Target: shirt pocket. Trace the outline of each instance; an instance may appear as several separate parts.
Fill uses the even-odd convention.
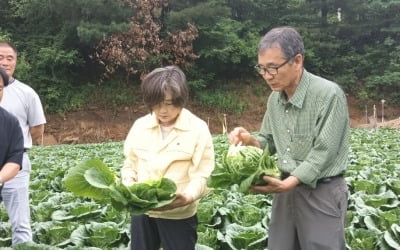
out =
[[[189,160],[192,158],[194,150],[194,145],[190,143],[188,143],[177,142],[169,145],[166,151],[168,155],[174,158],[176,159],[174,160]]]
[[[291,144],[292,154],[293,159],[304,161],[307,156],[311,150],[312,146],[312,136],[307,134],[294,134],[293,137]]]

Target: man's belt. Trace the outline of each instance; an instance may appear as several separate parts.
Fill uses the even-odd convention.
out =
[[[345,175],[342,173],[339,174],[334,176],[326,177],[321,178],[317,180],[317,184],[323,184],[330,183],[333,179],[341,177],[342,177]],[[281,175],[281,180],[283,180],[290,176],[290,173],[284,172],[282,172]]]

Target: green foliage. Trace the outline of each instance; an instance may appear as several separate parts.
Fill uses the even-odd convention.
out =
[[[169,14],[167,25],[174,27],[180,27],[185,23],[189,21],[194,23],[199,31],[199,36],[194,43],[194,48],[200,58],[195,61],[199,71],[212,73],[218,78],[230,78],[249,73],[256,60],[256,45],[259,38],[259,33],[263,28],[253,24],[253,19],[243,20],[237,20],[229,4],[222,1],[212,1],[202,1],[195,4],[173,9]]]
[[[193,53],[200,56],[188,73],[192,88],[196,93],[235,78],[251,78],[253,74],[253,66],[257,60],[256,49],[259,38],[272,27],[283,25],[291,25],[297,28],[303,36],[306,49],[305,65],[308,70],[337,82],[348,92],[356,94],[365,101],[375,101],[383,98],[394,104],[400,104],[398,80],[400,28],[400,18],[398,14],[400,2],[395,0],[386,1],[378,0],[371,1],[355,0],[351,1],[333,0],[320,1],[276,0],[269,1],[255,0],[189,0],[170,0],[167,8],[160,12],[153,12],[160,27],[159,40],[168,37],[168,33],[184,29],[189,21],[195,25],[200,35],[193,42]],[[16,76],[36,89],[45,104],[47,112],[64,112],[83,107],[93,100],[84,95],[88,89],[96,91],[92,86],[96,86],[103,72],[103,65],[99,65],[94,59],[96,49],[102,39],[106,39],[115,34],[121,34],[132,28],[131,18],[137,18],[138,11],[127,6],[127,1],[103,0],[55,0],[51,1],[33,0],[29,1],[9,0],[0,2],[2,20],[0,24],[0,37],[14,41],[18,48],[19,54]],[[148,60],[143,60],[138,56],[128,58],[136,61],[139,75],[174,59],[172,53],[168,50],[159,54],[149,53]],[[130,102],[130,95],[116,93],[114,97],[110,97],[108,103],[114,106],[123,105]],[[117,71],[115,77],[110,80],[124,86],[129,80],[125,72]],[[341,19],[337,18],[339,6],[341,10]],[[172,47],[179,43],[170,43]]]
[[[99,86],[92,86],[92,91],[90,96],[92,104],[97,104],[103,106],[104,108],[111,107],[115,108],[116,107],[126,105],[130,105],[136,103],[139,99],[139,95],[138,86],[130,86],[124,85],[118,81],[108,81],[103,84]]]
[[[220,248],[218,244],[218,230],[214,228],[206,227],[200,227],[198,231],[198,237],[197,244],[207,246],[214,250],[219,250]],[[196,245],[196,250],[198,250],[197,246]]]
[[[207,44],[213,48],[212,50],[208,50],[204,49],[199,51],[200,56],[204,57],[205,59],[213,61],[217,59],[223,64],[221,65],[237,64],[247,58],[254,58],[254,54],[259,37],[256,30],[250,30],[247,28],[253,26],[250,21],[244,22],[240,22],[227,18],[222,18],[209,30],[202,31],[206,39]]]
[[[265,216],[266,212],[264,208],[260,208],[250,204],[233,204],[227,208],[229,208],[228,216],[230,219],[231,223],[236,223],[240,225],[246,226],[246,227],[255,225],[261,221],[262,221]]]
[[[209,72],[214,72],[219,79],[222,75],[226,79],[231,79],[239,76],[246,75],[253,71],[253,67],[256,63],[256,47],[260,37],[259,35],[260,29],[254,26],[251,21],[240,22],[229,18],[220,18],[216,23],[204,30],[200,30],[199,39],[195,42],[195,47],[198,51],[200,57],[198,60],[197,65]],[[218,64],[218,68],[214,66]]]
[[[379,100],[384,99],[389,103],[398,104],[400,99],[400,72],[396,71],[388,71],[378,75],[370,76],[365,79],[365,88],[368,93],[368,97],[374,100]]]
[[[117,23],[113,21],[109,24],[96,23],[92,23],[87,21],[81,21],[81,22],[77,28],[77,35],[82,43],[92,47],[92,46],[96,46],[98,42],[99,41],[104,38],[105,35],[114,32],[123,31],[128,29],[130,24],[126,23]]]
[[[89,105],[96,105],[103,108],[114,108],[125,105],[130,105],[137,102],[139,94],[137,90],[137,86],[127,86],[120,83],[120,81],[107,81],[106,83],[101,85],[88,83],[80,86],[72,86],[70,82],[64,83],[62,82],[49,86],[43,83],[40,83],[32,86],[38,93],[42,100],[46,112],[64,114],[67,112],[79,109]]]
[[[225,238],[230,248],[234,250],[249,249],[255,250],[257,249],[261,249],[265,246],[267,237],[267,233],[265,229],[259,224],[250,227],[242,226],[238,224],[234,223],[227,226],[227,232]]]
[[[230,8],[226,4],[224,1],[213,0],[205,1],[197,1],[194,3],[189,3],[186,1],[181,1],[181,3],[175,3],[180,1],[174,0],[170,1],[172,8],[168,14],[168,18],[166,21],[167,25],[173,30],[179,29],[184,27],[188,22],[192,22],[198,27],[200,31],[207,28],[211,27],[221,18],[225,18],[230,16],[231,14]],[[202,39],[198,39],[199,41],[204,40]]]
[[[160,207],[169,204],[175,199],[176,185],[172,180],[166,178],[162,178],[155,180],[149,180],[145,182],[137,182],[128,187],[122,184],[111,169],[99,159],[89,159],[70,169],[65,177],[64,181],[66,189],[78,196],[94,199],[103,202],[110,202],[115,209],[128,212],[133,215],[142,214],[154,208]]]
[[[14,249],[94,249],[125,249],[129,247],[130,221],[129,213],[117,211],[108,203],[101,203],[85,198],[80,198],[65,190],[63,186],[58,190],[53,189],[52,179],[63,178],[70,169],[87,159],[99,158],[114,171],[118,171],[123,161],[123,142],[109,142],[98,144],[62,145],[41,147],[37,146],[30,150],[32,166],[30,191],[32,215],[32,230],[35,243],[24,243],[14,247]],[[398,219],[400,215],[399,182],[400,165],[399,161],[400,143],[400,131],[395,129],[380,129],[376,130],[360,129],[351,129],[351,150],[349,156],[349,165],[344,177],[349,187],[349,199],[346,222],[346,243],[348,249],[397,249],[400,242],[400,230]],[[198,245],[195,249],[264,249],[268,236],[268,225],[271,215],[272,195],[237,192],[237,189],[213,189],[200,202],[199,210]],[[0,247],[11,250],[11,228],[4,206],[0,206]],[[213,137],[217,165],[222,164],[222,155],[229,145],[226,135],[217,135]],[[379,195],[386,199],[385,203],[379,200]],[[258,219],[256,226],[246,226],[254,223]]]
[[[375,237],[376,237],[374,232],[361,228],[362,229],[355,229],[347,230],[346,233],[346,239],[348,239],[348,243],[346,244],[351,248],[349,249],[360,250],[371,249],[375,249]]]
[[[71,168],[65,178],[65,188],[69,191],[81,196],[101,200],[107,198],[107,193],[109,192],[110,186],[116,182],[115,177],[112,171],[101,161],[96,159],[92,159],[84,162],[74,168]]]
[[[232,95],[226,94],[228,93],[221,91],[209,90],[205,90],[195,94],[193,101],[194,103],[199,105],[204,108],[208,109],[215,108],[222,112],[226,113],[231,112],[237,114],[242,113],[245,107],[244,102],[237,97]]]
[[[10,41],[11,40],[10,38],[10,34],[6,32],[3,31],[1,27],[0,28],[0,40]]]
[[[105,223],[100,223],[92,222],[90,226],[91,227],[88,227],[90,237],[87,240],[90,244],[96,247],[103,248],[119,240],[121,236],[120,231],[118,227],[118,224],[113,222]]]
[[[98,70],[93,64],[90,57],[99,41],[111,32],[125,30],[129,12],[121,2],[112,0],[80,0],[64,1],[60,0],[48,1],[44,4],[42,0],[25,1],[9,0],[8,4],[2,5],[2,16],[7,18],[0,23],[1,33],[6,33],[17,46],[19,51],[19,55],[16,76],[33,87],[39,94],[48,112],[57,112],[61,113],[78,108],[87,103],[86,98],[81,95],[79,91],[75,91],[76,88],[84,88],[87,83],[95,83],[98,79]]]
[[[189,69],[187,75],[189,88],[192,93],[199,93],[201,92],[209,86],[210,86],[213,81],[213,78],[216,76],[212,73],[208,73],[203,71],[202,72],[200,68],[196,67],[191,67],[193,68]]]
[[[52,85],[46,84],[45,82],[37,83],[32,83],[32,86],[37,92],[41,98],[45,111],[51,113],[57,113],[62,114],[68,111],[74,110],[83,107],[87,102],[86,95],[88,95],[88,87],[83,86],[81,90],[70,85],[70,83],[62,81],[60,82],[54,80]]]
[[[230,145],[227,151],[224,152],[224,156],[222,159],[222,164],[217,165],[210,177],[208,183],[209,186],[215,188],[229,188],[234,185],[239,185],[238,191],[244,193],[248,192],[251,185],[265,184],[262,178],[265,175],[271,176],[275,178],[280,178],[280,171],[276,165],[276,160],[269,153],[267,149],[264,151],[257,147],[252,146]]]

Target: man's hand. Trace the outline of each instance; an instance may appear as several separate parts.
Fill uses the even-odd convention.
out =
[[[260,145],[256,138],[249,133],[245,128],[241,127],[237,127],[232,131],[231,131],[229,135],[229,139],[230,143],[236,145],[240,143],[243,145],[250,145],[258,147],[260,147]]]
[[[190,195],[186,195],[178,193],[177,193],[174,201],[171,203],[162,207],[154,209],[156,211],[164,211],[169,210],[180,207],[185,206],[195,201],[194,200]]]
[[[296,186],[301,183],[296,177],[292,176],[287,177],[286,179],[282,180],[268,176],[264,176],[263,179],[267,184],[268,185],[252,185],[251,188],[252,191],[260,193],[280,193],[288,191],[292,189]]]

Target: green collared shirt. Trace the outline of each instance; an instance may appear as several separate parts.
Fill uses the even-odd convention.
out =
[[[263,148],[267,146],[271,153],[277,153],[278,159],[278,168],[298,178],[301,182],[315,188],[319,178],[334,176],[344,172],[347,166],[348,159],[350,127],[347,102],[344,92],[337,84],[312,74],[305,70],[293,96],[288,100],[283,92],[272,92],[268,99],[267,110],[264,117],[258,139]]]

